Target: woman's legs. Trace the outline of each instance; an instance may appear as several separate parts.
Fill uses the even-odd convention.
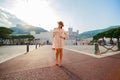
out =
[[[56,66],[58,63],[58,59],[59,53],[59,49],[56,49]]]
[[[62,64],[62,62],[63,50],[62,48],[58,48],[60,49],[56,49],[56,64],[58,64],[58,58],[60,55],[60,67]]]
[[[60,67],[62,64],[62,62],[63,50],[62,48],[59,49],[60,53]]]

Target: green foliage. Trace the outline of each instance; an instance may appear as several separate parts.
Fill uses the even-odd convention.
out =
[[[114,38],[117,38],[117,45],[119,51],[120,49],[120,40],[119,42],[120,38],[119,40],[120,36],[120,28],[117,28],[113,35]]]
[[[98,39],[106,37],[105,36],[105,32],[103,32],[96,34],[93,38],[94,40],[98,40]]]
[[[9,38],[9,34],[12,34],[13,30],[10,29],[5,27],[0,27],[0,38],[4,39]]]
[[[101,38],[108,37],[106,38],[111,38],[112,41],[112,38],[117,38],[117,46],[119,51],[120,49],[120,44],[119,40],[120,36],[120,27],[117,28],[114,28],[104,32],[96,34],[93,38],[94,42],[96,40],[97,41]]]
[[[94,40],[98,40],[98,39],[106,37],[109,38],[119,38],[120,36],[120,27],[116,28],[114,28],[104,32],[99,33],[94,36],[93,37]]]
[[[111,29],[105,32],[105,37],[109,38],[113,38],[114,32],[119,28],[115,28]]]
[[[11,38],[14,39],[34,39],[34,36],[32,35],[11,35]]]
[[[120,28],[116,28],[116,30],[114,32],[113,37],[116,38],[120,38]]]

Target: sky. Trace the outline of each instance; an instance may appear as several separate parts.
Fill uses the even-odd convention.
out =
[[[67,31],[67,28],[72,27],[74,31],[79,30],[80,33],[91,30],[100,29],[110,27],[108,26],[120,25],[120,0],[0,0],[0,7],[2,7],[6,9],[15,15],[19,18],[30,24],[35,26],[39,26],[49,31],[53,29],[55,27],[57,27],[57,22],[59,21],[63,21],[65,25],[64,27]]]

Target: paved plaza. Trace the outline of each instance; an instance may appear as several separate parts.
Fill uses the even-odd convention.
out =
[[[55,55],[51,50],[51,46],[49,46],[45,45],[37,49],[35,49],[30,52],[26,54],[23,54],[12,59],[7,61],[0,64],[0,80],[120,80],[120,54],[118,54],[106,57],[101,58],[97,58],[87,55],[82,54],[79,52],[71,51],[73,50],[64,49],[63,62],[63,66],[61,67],[54,65]]]
[[[0,63],[1,63],[8,60],[20,55],[26,53],[26,45],[11,45],[9,46],[1,46],[0,49]],[[30,45],[29,47],[29,51],[31,51],[35,49],[35,45]]]
[[[120,52],[120,51],[114,51],[110,50],[103,54],[99,55],[95,55],[95,46],[93,45],[80,45],[76,46],[72,45],[74,46],[65,46],[65,49],[69,50],[80,53],[81,55],[81,53],[87,55],[97,58],[101,58],[114,55],[117,54],[119,54]],[[99,46],[100,52],[101,53],[105,52],[107,49],[103,48],[105,47]],[[115,46],[111,49],[116,50],[117,50],[117,46]],[[111,48],[113,46],[106,46],[107,48]]]

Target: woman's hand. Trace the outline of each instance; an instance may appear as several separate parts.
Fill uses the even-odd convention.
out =
[[[64,39],[65,41],[65,37],[60,36],[60,38]]]

